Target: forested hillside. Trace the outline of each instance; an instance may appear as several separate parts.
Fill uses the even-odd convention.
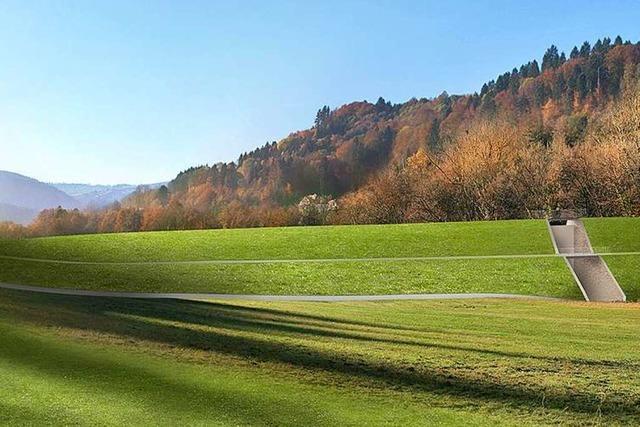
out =
[[[640,215],[640,43],[634,44],[617,37],[575,47],[568,55],[551,45],[539,63],[537,59],[508,71],[482,86],[478,94],[450,95],[445,92],[433,99],[413,99],[397,105],[384,100],[355,102],[333,110],[325,106],[318,111],[314,126],[239,156],[237,162],[194,167],[178,174],[169,184],[158,189],[138,190],[122,203],[107,210],[88,214],[44,212],[34,226],[39,234],[49,234],[56,214],[66,222],[72,214],[82,217],[83,231],[109,231],[277,225],[332,222],[337,223],[398,222],[530,217],[536,212],[557,208],[582,208],[590,215]],[[56,225],[57,234],[66,228]]]

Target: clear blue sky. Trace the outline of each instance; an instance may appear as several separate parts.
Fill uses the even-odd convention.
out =
[[[454,94],[478,91],[482,83],[528,60],[539,57],[552,42],[568,52],[575,43],[619,34],[635,42],[640,39],[640,3],[636,1],[434,1],[227,1],[49,1],[3,0],[0,4],[0,167],[47,181],[102,183],[143,183],[171,179],[179,171],[193,165],[235,160],[240,153],[311,125],[318,108],[326,104],[333,108],[355,100],[375,101],[379,95],[395,103],[414,97],[434,97],[444,90]]]

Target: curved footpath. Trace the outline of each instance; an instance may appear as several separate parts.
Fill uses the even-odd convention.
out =
[[[384,295],[261,295],[239,294],[193,293],[147,293],[79,290],[60,288],[51,288],[1,283],[0,288],[5,289],[60,295],[96,297],[126,298],[149,299],[173,299],[197,301],[218,300],[272,301],[301,301],[324,302],[373,301],[404,300],[430,300],[495,298],[549,300],[561,301],[561,298],[512,294],[486,293],[442,294],[406,294]]]

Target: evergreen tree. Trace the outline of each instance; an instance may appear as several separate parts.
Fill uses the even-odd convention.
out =
[[[547,99],[547,92],[546,88],[543,83],[535,79],[533,88],[534,102],[536,106],[543,106]]]
[[[318,137],[322,137],[326,136],[329,132],[329,121],[331,113],[329,106],[325,106],[319,110],[318,110],[315,121],[316,134]]]
[[[330,108],[327,106],[325,106],[318,110],[316,117],[315,122],[316,127],[321,127],[328,118],[330,114]]]
[[[565,92],[567,85],[563,73],[555,73],[554,78],[551,89],[551,95],[554,100],[560,100]]]
[[[588,61],[588,65],[585,71],[587,79],[587,91],[593,93],[597,91],[601,93],[607,93],[607,86],[608,76],[607,69],[604,65],[604,57],[602,53],[594,50]]]
[[[603,43],[599,38],[594,45],[592,51],[592,52],[597,53],[601,52],[604,50]]]
[[[376,109],[376,110],[380,112],[385,110],[388,106],[388,105],[384,99],[383,97],[379,97],[378,100],[375,105]]]
[[[451,113],[452,109],[452,102],[451,98],[447,92],[443,91],[437,98],[437,103],[436,107],[440,113],[441,117],[446,117]]]
[[[574,59],[579,57],[580,55],[580,53],[577,47],[575,46],[574,46],[570,53],[570,59]]]
[[[588,57],[591,52],[591,46],[589,42],[585,41],[581,47],[580,50],[580,56],[583,57]]]
[[[511,77],[509,81],[509,84],[508,88],[512,94],[516,95],[518,91],[520,86],[520,74],[516,68],[514,68],[511,74]]]
[[[582,73],[578,76],[577,81],[576,90],[581,99],[582,99],[588,95],[589,89],[587,76],[583,73]]]
[[[540,75],[540,69],[537,60],[533,60],[533,62],[531,63],[529,75],[531,77],[536,77]]]
[[[489,87],[487,83],[484,83],[481,89],[480,96],[482,97],[489,91]]]
[[[158,199],[160,202],[162,206],[166,206],[168,204],[169,196],[169,191],[166,185],[163,185],[158,188],[157,193]]]
[[[547,49],[543,57],[542,64],[542,70],[543,72],[549,69],[557,68],[560,64],[560,58],[557,47],[555,45],[551,45],[551,47]]]
[[[486,116],[491,117],[495,116],[495,115],[497,111],[497,106],[493,97],[484,97],[481,102],[479,108],[480,111],[486,115]]]
[[[384,130],[378,135],[373,144],[371,148],[373,152],[373,160],[376,166],[384,163],[388,160],[390,152],[392,148],[395,135],[394,131],[387,125]]]
[[[495,87],[497,92],[499,92],[504,90],[508,87],[510,79],[510,73],[508,72],[499,76],[497,80],[496,79],[496,83]]]
[[[433,122],[428,136],[427,143],[428,150],[431,152],[437,152],[441,149],[440,134],[440,121],[436,118]]]
[[[620,35],[618,35],[615,39],[614,44],[615,46],[619,46],[623,44],[623,41]]]

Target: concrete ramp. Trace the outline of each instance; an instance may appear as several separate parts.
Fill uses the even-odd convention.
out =
[[[606,301],[610,302],[617,301],[625,301],[626,297],[608,268],[604,260],[599,256],[575,256],[573,257],[567,257],[567,261],[581,285],[588,301]]]
[[[554,220],[549,222],[549,230],[557,253],[563,255],[568,266],[572,272],[575,280],[587,301],[615,302],[626,301],[626,297],[604,260],[598,255],[594,253],[584,226],[579,220],[570,220],[562,221]]]
[[[577,220],[566,220],[564,221],[554,221],[550,222],[550,230],[554,244],[557,253],[570,255],[575,254],[592,254],[594,253],[586,232],[582,223]]]

